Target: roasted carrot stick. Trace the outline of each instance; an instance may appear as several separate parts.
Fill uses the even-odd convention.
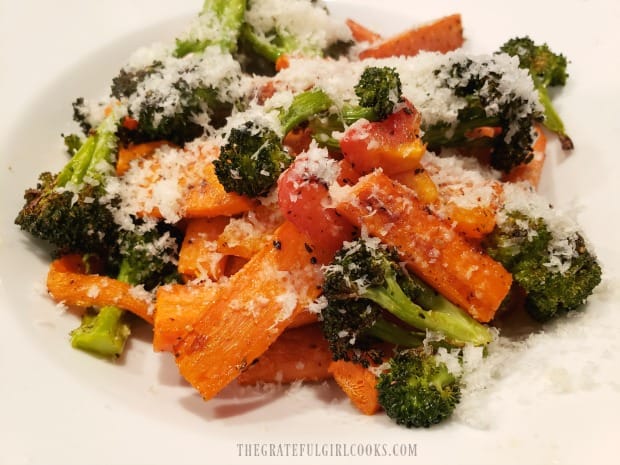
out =
[[[355,41],[359,42],[363,42],[374,43],[380,40],[381,36],[377,33],[371,30],[359,23],[351,19],[347,19],[345,22],[351,32],[353,37]]]
[[[209,307],[216,297],[220,286],[211,283],[195,285],[185,285],[175,284],[159,287],[156,296],[154,324],[153,347],[154,351],[173,351],[174,346],[180,342],[185,335],[191,330],[192,326]]]
[[[378,58],[397,56],[411,56],[415,55],[421,51],[435,51],[443,53],[460,48],[464,42],[463,31],[460,14],[454,14],[440,19],[429,24],[409,30],[380,42],[361,52],[360,57],[361,59],[373,57]]]
[[[372,415],[376,413],[381,409],[378,400],[378,392],[376,387],[377,379],[375,375],[367,369],[360,365],[352,362],[339,360],[331,363],[328,370],[333,376],[336,382],[349,398],[355,407],[363,413],[367,415]]]
[[[132,161],[136,159],[140,159],[148,156],[154,153],[159,148],[165,145],[173,145],[166,141],[153,141],[155,142],[150,142],[126,146],[121,146],[118,151],[116,167],[116,172],[117,176],[122,176],[129,168]]]
[[[397,249],[408,268],[449,300],[467,311],[480,322],[487,322],[491,320],[510,288],[512,277],[501,265],[479,250],[462,237],[446,222],[435,215],[406,188],[380,172],[374,172],[362,178],[337,203],[336,210],[347,219]]]
[[[260,383],[288,383],[296,381],[319,381],[331,378],[328,368],[332,360],[332,355],[319,325],[315,324],[295,329],[287,329],[255,363],[237,377],[237,382],[241,385],[248,385]]]
[[[224,255],[217,251],[217,239],[229,222],[229,217],[219,216],[214,218],[198,218],[189,220],[187,226],[183,242],[179,254],[178,267],[178,271],[190,279],[201,277],[207,277],[212,280],[217,281],[224,275],[226,268],[228,256]]]
[[[316,298],[320,291],[321,277],[320,268],[305,235],[301,234],[291,223],[286,222],[276,231],[274,241],[268,244],[222,286],[215,300],[194,324],[192,329],[175,348],[176,361],[181,373],[200,393],[205,400],[214,396],[268,349],[301,310]]]
[[[121,281],[96,274],[85,274],[82,265],[82,255],[67,255],[52,261],[47,278],[47,288],[53,299],[71,306],[81,307],[114,305],[133,313],[149,323],[153,324],[152,301],[148,293]]]

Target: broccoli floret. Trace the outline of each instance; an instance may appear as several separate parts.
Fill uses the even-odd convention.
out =
[[[79,150],[82,146],[84,142],[80,136],[76,134],[70,134],[66,135],[62,135],[67,152],[69,156],[73,157]]]
[[[379,336],[368,331],[378,321],[385,319],[400,325],[410,333],[415,330],[424,332],[428,330],[441,333],[450,344],[459,345],[467,343],[483,345],[491,341],[492,337],[490,330],[406,271],[401,265],[396,251],[374,239],[361,239],[351,242],[346,242],[336,255],[332,263],[324,268],[324,278],[323,293],[329,305],[322,311],[323,331],[336,357],[347,359],[349,351],[359,349],[356,345],[358,336]],[[380,338],[387,342],[393,342],[384,336]],[[414,340],[409,338],[411,345],[415,344]],[[401,337],[402,332],[394,337]]]
[[[287,110],[281,113],[280,117],[280,121],[283,129],[283,133],[286,134],[301,124],[318,115],[326,112],[332,107],[333,102],[329,96],[321,89],[312,89],[296,95]]]
[[[135,231],[121,231],[118,246],[109,266],[114,267],[114,259],[119,260],[116,279],[134,285],[142,285],[147,289],[151,289],[161,284],[178,281],[179,277],[176,266],[178,256],[179,238],[175,236],[169,228],[163,226],[148,228],[138,224]],[[80,326],[71,332],[71,346],[104,357],[119,357],[131,332],[125,311],[118,307],[110,305],[97,310],[89,309],[84,315]]]
[[[368,367],[370,363],[379,364],[383,361],[385,354],[378,343],[382,341],[402,347],[412,348],[422,346],[425,334],[398,325],[388,320],[384,317],[380,306],[368,300],[344,300],[330,299],[327,306],[321,310],[322,331],[329,343],[330,350],[334,360],[343,360],[355,362]]]
[[[379,403],[389,417],[397,423],[409,427],[429,427],[450,417],[459,401],[461,393],[461,379],[450,372],[444,363],[438,361],[435,356],[412,351],[406,351],[398,354],[390,361],[389,369],[380,375],[377,386]]]
[[[136,128],[119,132],[119,136],[124,143],[134,143],[157,140],[166,140],[181,146],[205,133],[204,117],[208,116],[208,123],[215,127],[221,126],[233,108],[233,101],[222,101],[218,88],[203,81],[200,75],[204,64],[199,59],[189,59],[181,61],[174,59],[164,62],[155,62],[148,67],[135,70],[123,69],[113,81],[111,92],[111,97],[127,102],[128,116],[137,121]]]
[[[283,55],[300,56],[326,56],[333,57],[345,54],[354,43],[350,40],[334,38],[328,44],[311,36],[304,34],[297,30],[293,30],[281,21],[277,15],[266,19],[263,11],[256,12],[260,7],[260,2],[248,1],[248,7],[245,22],[241,28],[240,38],[244,46],[269,62],[274,63]],[[297,11],[300,16],[317,14],[319,9],[325,10],[323,6],[318,4],[314,1],[297,2],[296,8],[306,8],[305,12]],[[323,12],[328,16],[327,10]],[[301,3],[308,3],[302,6]]]
[[[237,46],[237,42],[241,27],[244,21],[244,16],[246,8],[246,0],[205,0],[198,18],[184,36],[176,39],[176,47],[173,55],[180,58],[190,53],[200,53],[207,47],[211,45],[220,45],[223,51],[233,52]]]
[[[234,68],[239,66],[230,55],[235,49],[245,10],[245,0],[205,0],[201,13],[190,29],[181,37],[176,39],[176,47],[172,54],[141,68],[125,67],[112,81],[111,96],[126,105],[132,124],[120,126],[119,137],[124,144],[160,140],[166,140],[180,146],[204,134],[209,125],[214,128],[222,127],[235,105],[242,105],[241,99],[228,89],[234,88],[241,74]],[[231,64],[224,76],[216,75],[217,83],[208,71],[223,65]]]
[[[305,121],[309,121],[315,138],[319,143],[337,149],[339,143],[331,137],[334,131],[341,132],[349,125],[360,119],[375,121],[383,120],[392,113],[396,104],[402,100],[402,87],[399,75],[394,68],[384,67],[366,67],[354,89],[359,100],[359,104],[345,104],[340,108],[336,108],[334,103],[328,95],[320,89],[313,89],[296,95],[288,110],[281,117],[285,134],[289,131]],[[335,107],[335,113],[328,113]]]
[[[552,52],[547,44],[537,44],[530,38],[526,36],[510,39],[500,47],[500,51],[519,58],[521,67],[529,71],[539,95],[540,102],[544,109],[544,119],[543,124],[550,130],[556,133],[559,137],[564,150],[570,150],[574,147],[572,141],[565,131],[564,124],[553,105],[548,91],[548,87],[559,86],[564,86],[568,77],[567,68],[567,61],[566,56]]]
[[[461,60],[449,60],[434,72],[441,82],[441,86],[452,91],[455,97],[462,99],[463,105],[458,111],[456,122],[438,121],[431,124],[423,124],[423,140],[432,151],[445,147],[454,147],[468,149],[483,147],[490,150],[490,163],[493,168],[506,172],[519,165],[530,162],[533,157],[533,129],[536,122],[543,120],[538,108],[538,102],[533,102],[527,97],[510,88],[511,79],[503,80],[504,73],[495,56],[481,61],[468,58]],[[500,134],[494,137],[472,137],[473,130],[483,127],[500,127]]]
[[[105,177],[112,172],[117,146],[116,130],[117,119],[112,113],[101,124],[86,140],[60,173],[54,175],[48,172],[42,173],[36,188],[25,191],[25,204],[16,217],[15,222],[23,230],[52,244],[60,252],[95,253],[105,255],[116,240],[116,230],[111,213],[106,202],[101,200],[105,192]]]
[[[506,267],[513,275],[515,282],[522,287],[526,294],[525,308],[532,317],[539,321],[546,321],[582,306],[601,280],[602,271],[596,257],[587,247],[583,237],[578,233],[554,233],[543,218],[534,218],[514,209],[506,213],[506,220],[499,222],[494,230],[483,242],[488,253]],[[572,249],[568,254],[565,249],[567,245]],[[561,248],[558,253],[555,243]]]
[[[355,92],[359,100],[359,106],[363,108],[371,108],[374,113],[374,117],[366,118],[372,121],[385,119],[388,115],[392,113],[396,104],[402,100],[402,88],[400,77],[395,68],[383,67],[367,67],[364,70],[358,82],[355,87]]]
[[[255,125],[248,121],[245,125],[231,130],[226,144],[221,148],[219,158],[213,162],[218,179],[227,192],[234,192],[251,197],[255,197],[266,194],[275,184],[279,176],[291,164],[292,158],[283,147],[280,138],[273,130]]]

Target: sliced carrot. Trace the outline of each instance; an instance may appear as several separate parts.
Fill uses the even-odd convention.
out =
[[[232,255],[228,258],[225,272],[225,276],[229,277],[235,274],[241,270],[247,263],[249,259]]]
[[[409,30],[380,42],[363,51],[359,55],[361,59],[373,57],[374,58],[380,58],[396,56],[413,56],[417,54],[421,51],[434,51],[444,53],[461,47],[464,41],[461,17],[458,13],[440,19],[429,24]]]
[[[356,42],[364,42],[373,43],[378,41],[382,38],[379,34],[371,30],[359,23],[351,19],[347,19],[345,22],[351,32],[353,37]]]
[[[185,217],[189,218],[225,216],[230,216],[245,212],[255,207],[255,202],[249,198],[233,193],[227,193],[219,181],[215,172],[214,164],[210,163],[196,163],[189,171],[189,175],[187,179],[187,192],[185,198]]]
[[[536,130],[537,135],[532,148],[533,148],[534,156],[530,162],[516,167],[504,177],[504,181],[511,182],[520,182],[525,181],[530,183],[535,188],[537,188],[539,184],[546,157],[545,153],[546,147],[546,137],[541,127],[537,125]]]
[[[179,254],[178,271],[190,279],[205,277],[215,281],[219,280],[225,273],[228,257],[217,251],[217,239],[229,222],[229,217],[218,216],[213,218],[199,218],[188,220],[184,239]]]
[[[192,329],[175,348],[176,361],[181,373],[200,393],[205,400],[213,397],[267,350],[301,310],[319,295],[321,280],[320,268],[305,235],[301,233],[290,223],[286,222],[276,231],[274,242],[268,244],[222,286],[215,300],[194,324]]]
[[[154,323],[153,346],[154,351],[173,351],[174,346],[180,342],[187,333],[191,330],[192,326],[209,307],[216,297],[219,289],[218,285],[209,283],[197,285],[184,285],[176,284],[158,287],[156,298]]]
[[[473,317],[482,322],[490,321],[510,289],[512,277],[500,264],[476,248],[452,228],[450,224],[433,214],[410,190],[378,171],[362,178],[336,205],[337,211],[351,222],[367,230],[370,235],[378,237],[384,242],[395,247],[410,270],[455,304],[469,312]]]
[[[318,319],[318,314],[314,312],[309,311],[308,309],[304,309],[304,310],[298,313],[292,320],[288,327],[288,329],[296,328],[301,327],[315,323],[317,323]]]
[[[53,299],[70,306],[84,307],[113,305],[132,312],[144,320],[152,324],[153,320],[152,309],[152,301],[149,294],[130,285],[112,278],[96,274],[85,274],[82,257],[78,255],[67,255],[52,261],[47,277],[47,288]]]
[[[237,382],[241,385],[251,385],[259,383],[290,383],[296,381],[319,381],[331,378],[328,368],[332,360],[332,355],[319,325],[314,324],[295,329],[287,329],[248,369],[239,375]]]
[[[249,259],[263,247],[265,243],[272,241],[274,231],[282,224],[284,220],[277,204],[271,205],[261,205],[237,218],[232,218],[217,238],[217,252],[227,255],[233,255]]]
[[[355,407],[365,415],[372,415],[378,412],[381,408],[378,400],[378,392],[376,387],[377,379],[375,375],[367,369],[360,365],[352,362],[339,360],[331,363],[329,367],[329,372],[333,375],[334,379],[351,401]]]
[[[117,176],[121,176],[129,169],[131,161],[152,155],[156,150],[164,145],[173,145],[166,141],[155,141],[151,142],[138,144],[131,144],[127,146],[121,146],[118,151],[116,167],[116,172]]]
[[[282,54],[276,59],[275,64],[275,69],[276,71],[280,71],[289,67],[290,65],[290,57],[286,54]]]

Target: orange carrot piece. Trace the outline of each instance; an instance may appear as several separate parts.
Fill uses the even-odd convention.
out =
[[[276,71],[280,71],[289,67],[290,65],[290,59],[289,55],[285,54],[282,54],[276,59],[275,64],[275,69]]]
[[[199,218],[188,220],[185,236],[179,254],[178,267],[178,271],[190,279],[201,277],[207,277],[212,280],[217,281],[224,275],[226,268],[228,257],[217,251],[217,239],[228,223],[229,219],[228,217],[219,216],[214,218]]]
[[[71,306],[81,307],[114,305],[133,313],[149,323],[153,324],[152,303],[150,297],[146,297],[140,292],[136,292],[136,288],[128,284],[109,277],[93,274],[86,274],[82,264],[82,257],[78,255],[67,255],[52,261],[47,277],[47,288],[53,299]]]
[[[382,38],[379,34],[371,30],[359,23],[351,19],[347,19],[345,22],[351,32],[353,37],[356,42],[364,42],[373,43],[378,41]]]
[[[227,261],[227,265],[225,271],[225,276],[229,277],[235,274],[241,270],[245,266],[249,260],[243,257],[237,257],[239,256],[230,255]]]
[[[385,243],[395,247],[408,268],[449,300],[467,311],[480,322],[489,322],[511,287],[512,277],[500,264],[476,248],[453,229],[450,224],[432,213],[410,190],[379,172],[374,172],[362,178],[336,205],[337,211],[359,227],[366,229],[370,235],[378,237]]]
[[[304,309],[304,310],[298,313],[292,320],[288,327],[288,329],[296,328],[301,327],[312,324],[318,322],[318,314],[314,312],[309,311],[308,309]]]
[[[440,19],[429,24],[409,30],[380,42],[363,51],[359,55],[361,59],[373,57],[374,58],[380,58],[396,56],[413,56],[422,51],[435,51],[443,53],[460,48],[464,42],[463,33],[463,29],[460,14],[454,14]]]
[[[283,140],[283,144],[287,147],[292,154],[297,155],[303,152],[308,149],[312,140],[312,129],[308,127],[305,128],[299,127],[292,130],[285,136]]]
[[[187,181],[187,193],[185,197],[185,217],[188,218],[226,216],[230,216],[245,212],[251,209],[255,206],[255,202],[246,197],[233,193],[228,193],[220,183],[215,173],[215,169],[212,163],[197,164],[191,169]]]
[[[356,363],[340,360],[330,363],[329,370],[334,379],[351,401],[356,408],[366,415],[372,415],[378,412],[381,408],[378,400],[378,392],[376,387],[377,379],[375,375],[367,369]]]
[[[271,205],[260,205],[238,218],[232,218],[217,239],[217,252],[227,255],[233,255],[249,259],[262,248],[264,244],[273,240],[273,233],[284,221],[283,217],[277,204]]]
[[[116,172],[117,176],[121,176],[129,169],[131,161],[147,157],[151,155],[159,148],[165,145],[173,145],[166,141],[154,141],[140,144],[131,144],[127,146],[121,146],[118,151],[116,167]]]
[[[189,285],[173,284],[159,287],[156,296],[154,322],[153,347],[154,351],[167,351],[172,352],[174,348],[192,328],[192,326],[209,307],[216,297],[219,289],[218,285],[211,284]]]
[[[534,156],[530,162],[516,167],[509,173],[505,176],[503,180],[509,182],[515,182],[528,181],[535,189],[539,185],[546,156],[545,154],[546,144],[546,137],[541,127],[536,127],[537,136],[534,142],[533,148]]]
[[[176,361],[181,373],[200,393],[205,400],[212,398],[267,350],[300,311],[319,295],[321,280],[320,268],[305,235],[301,234],[291,223],[285,222],[276,232],[274,242],[268,244],[222,286],[215,300],[194,324],[192,329],[175,348]]]
[[[282,334],[258,360],[236,378],[239,385],[253,385],[259,383],[290,383],[296,381],[307,381],[314,382],[331,378],[328,368],[332,360],[332,355],[319,325],[314,324],[295,329],[287,329]]]

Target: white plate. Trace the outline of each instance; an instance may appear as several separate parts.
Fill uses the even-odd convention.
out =
[[[614,179],[620,164],[615,145],[620,128],[617,54],[619,9],[613,1],[565,1],[559,10],[554,2],[411,2],[403,0],[329,2],[335,14],[352,17],[385,34],[453,12],[462,12],[469,50],[488,53],[512,36],[528,34],[565,53],[571,60],[569,85],[557,95],[556,103],[578,148],[568,159],[561,155],[554,141],[542,188],[558,206],[580,205],[579,218],[606,268],[605,289],[580,316],[549,327],[550,338],[538,335],[506,361],[486,392],[476,395],[474,416],[461,412],[452,422],[427,430],[408,430],[393,425],[382,415],[363,417],[330,385],[279,390],[263,393],[227,389],[215,400],[205,403],[181,381],[171,358],[150,351],[148,328],[138,332],[121,363],[107,363],[71,349],[66,336],[79,320],[73,315],[61,313],[43,293],[48,257],[11,223],[21,205],[23,190],[34,183],[40,170],[59,168],[62,163],[60,133],[71,129],[71,103],[76,96],[98,97],[127,55],[138,46],[172,36],[200,6],[200,1],[135,0],[91,2],[21,0],[4,6],[0,20],[0,204],[0,373],[0,464],[67,464],[346,463],[424,463],[531,464],[613,463],[620,409],[620,348],[615,328],[620,327],[620,313],[614,312],[620,248],[617,244],[619,190]],[[405,454],[415,444],[417,457],[395,457],[401,445]],[[268,457],[288,447],[289,458]]]

